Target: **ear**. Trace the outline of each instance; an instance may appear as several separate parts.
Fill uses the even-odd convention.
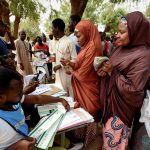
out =
[[[75,22],[74,20],[73,25],[76,26],[77,24],[76,20]]]
[[[4,94],[0,94],[0,104],[3,104],[6,100],[6,95]]]

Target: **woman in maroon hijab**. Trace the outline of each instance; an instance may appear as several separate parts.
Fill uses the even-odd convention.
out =
[[[103,63],[103,66],[97,71],[98,75],[102,77],[101,83],[101,87],[100,96],[101,104],[103,107],[103,132],[104,146],[103,144],[104,149],[112,149],[116,150],[117,149],[124,150],[128,144],[128,137],[129,133],[128,128],[131,127],[133,119],[135,115],[140,109],[142,105],[144,98],[144,93],[145,93],[144,89],[149,77],[150,71],[150,24],[146,18],[144,17],[142,13],[138,12],[131,12],[126,17],[122,17],[120,21],[118,26],[117,43],[118,47],[115,49],[110,57],[110,61]]]

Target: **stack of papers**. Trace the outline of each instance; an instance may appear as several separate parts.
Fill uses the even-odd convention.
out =
[[[93,116],[92,116],[86,111],[82,108],[73,109],[73,108],[68,112],[66,112],[64,119],[63,119],[61,124],[58,130],[59,131],[60,131],[70,128],[74,127],[87,123],[94,122]],[[38,112],[41,118],[42,117],[48,115],[52,113],[57,109],[61,111],[65,110],[64,109],[63,105],[60,103],[56,103],[52,104],[39,106],[37,106]],[[68,102],[71,103],[70,105],[72,105],[72,103],[75,103],[73,102]]]
[[[61,131],[75,127],[77,127],[81,125],[89,123],[94,122],[93,116],[92,116],[86,111],[82,108],[76,108],[78,109],[69,110],[71,111],[67,112],[60,126],[59,127],[58,131]]]
[[[58,87],[54,84],[49,84],[49,85],[51,89],[51,90],[44,93],[42,94],[47,95],[52,95],[56,93],[56,94],[60,92],[65,92],[63,91]],[[54,96],[57,97],[59,96]]]
[[[55,93],[50,96],[59,97],[67,94],[67,92],[63,90],[60,91]]]
[[[51,88],[49,84],[41,84],[37,87],[35,88],[37,89],[28,95],[38,95],[44,93],[48,91],[51,91]]]
[[[64,107],[61,102],[57,103],[53,103],[44,105],[39,105],[37,106],[38,112],[41,118],[47,115],[48,115],[54,111],[54,110],[58,109],[59,110],[63,110],[64,108]],[[75,103],[77,102],[72,101],[72,99],[68,97],[62,97],[60,98],[64,98],[68,103],[70,107],[70,109],[74,109]]]
[[[43,117],[33,130],[29,133],[29,136],[37,139],[37,141],[35,145],[37,148],[44,149],[48,149],[48,147],[52,147],[54,139],[55,136],[58,128],[60,124],[61,123],[65,113],[65,111],[63,111],[55,110],[54,112],[47,116]]]
[[[55,110],[57,109],[57,104],[46,104],[48,105],[44,105],[40,106],[42,105],[38,106],[37,105],[38,112],[41,118],[50,114]]]
[[[51,104],[39,106],[37,106],[39,115],[40,115],[41,119],[34,129],[30,132],[29,136],[37,139],[36,146],[37,147],[41,149],[48,149],[48,147],[52,147],[54,139],[55,136],[57,132],[61,132],[63,131],[65,132],[69,130],[73,130],[89,123],[94,122],[94,120],[92,116],[86,111],[82,108],[73,109],[68,112],[65,111],[65,109],[61,103],[54,103],[56,104]],[[71,103],[73,103],[73,99],[69,98],[65,98]]]

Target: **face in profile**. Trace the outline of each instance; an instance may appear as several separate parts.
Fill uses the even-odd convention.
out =
[[[129,43],[129,38],[127,25],[124,23],[120,22],[118,26],[118,32],[116,36],[116,40],[117,46],[127,46]]]
[[[57,38],[58,34],[58,28],[53,26],[52,24],[52,33],[55,38]]]
[[[6,105],[10,106],[15,105],[19,103],[22,97],[23,93],[23,82],[18,80],[12,80],[10,83],[9,89],[8,89],[6,97],[5,105]]]
[[[70,32],[74,32],[75,24],[76,26],[75,22],[70,19],[69,24],[69,30]]]
[[[11,80],[7,89],[8,90],[1,91],[0,96],[0,107],[4,109],[12,109],[14,105],[16,105],[21,101],[23,94],[23,82],[21,78],[19,79],[21,80],[17,80],[15,79]]]
[[[77,40],[80,46],[83,47],[85,43],[86,39],[84,35],[84,33],[83,35],[80,31],[76,31],[78,32],[75,32],[75,34],[78,40]]]

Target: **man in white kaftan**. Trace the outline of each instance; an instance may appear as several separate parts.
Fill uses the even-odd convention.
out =
[[[33,71],[30,63],[29,56],[29,44],[25,41],[26,35],[25,31],[20,31],[19,34],[20,38],[19,39],[15,41],[16,51],[17,64],[18,68],[18,72],[24,76],[26,75],[33,74]]]
[[[75,61],[75,60],[77,56],[76,49],[75,50],[75,45],[71,40],[70,38],[65,35],[64,36],[64,32],[65,24],[64,24],[63,20],[59,19],[56,19],[52,22],[53,26],[53,31],[54,37],[58,40],[53,40],[51,44],[52,45],[52,49],[51,49],[54,54],[55,52],[56,60],[53,67],[54,71],[56,71],[56,78],[55,82],[59,87],[64,89],[68,94],[69,96],[73,96],[73,94],[71,82],[71,75],[66,74],[65,68],[61,65],[60,61],[62,58],[67,59],[71,61]],[[59,28],[60,24],[61,25],[60,29]],[[64,27],[62,30],[61,28],[63,27]]]

